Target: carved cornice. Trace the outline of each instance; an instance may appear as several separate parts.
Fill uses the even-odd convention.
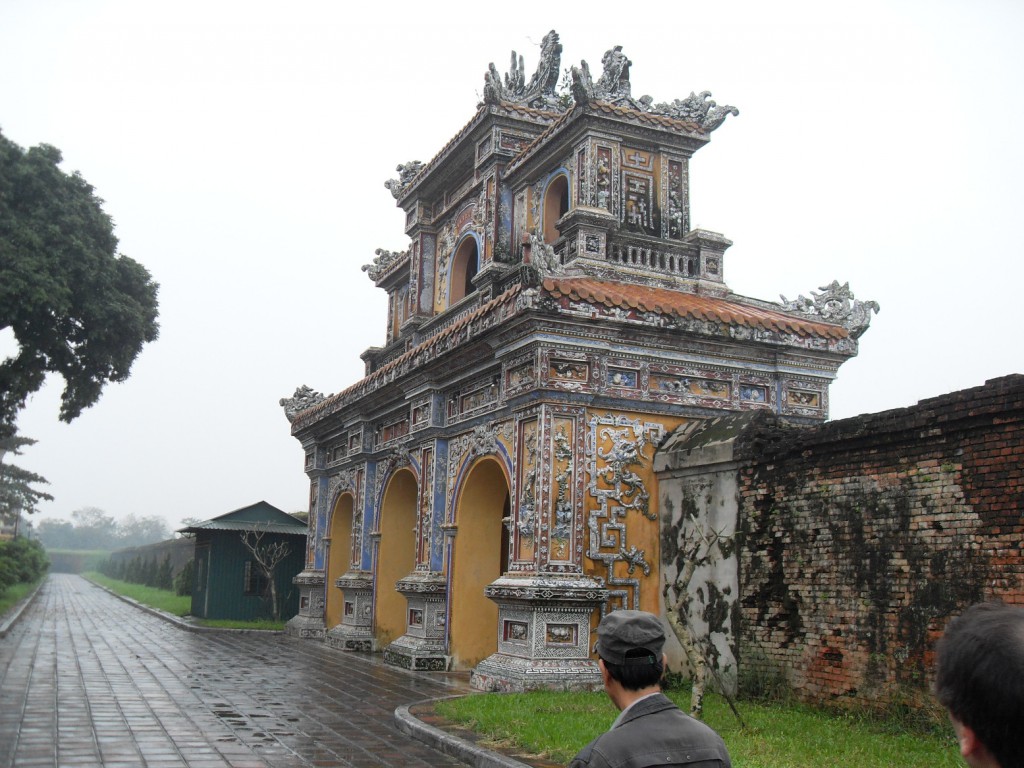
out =
[[[316,587],[322,587],[325,582],[325,577],[323,571],[303,571],[298,574],[292,579],[292,583],[297,586]]]
[[[428,595],[445,595],[447,591],[447,583],[445,577],[438,573],[413,573],[399,580],[395,585],[396,591],[405,594]]]
[[[608,598],[608,591],[600,580],[586,576],[572,577],[539,575],[524,577],[502,577],[493,582],[485,588],[485,595],[494,600],[505,603],[511,602],[530,603],[544,602],[565,603],[594,603],[605,602]]]
[[[351,590],[370,591],[373,587],[373,576],[371,572],[357,571],[350,571],[338,577],[335,581],[335,586],[344,590]]]

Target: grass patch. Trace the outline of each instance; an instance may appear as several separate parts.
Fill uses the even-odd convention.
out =
[[[113,579],[94,571],[81,574],[86,578],[119,594],[133,599],[141,603],[177,616],[184,616],[189,614],[191,609],[191,596],[180,596],[171,590],[164,590]]]
[[[285,621],[275,621],[268,619],[262,619],[247,621],[241,620],[219,619],[204,619],[194,618],[193,621],[202,626],[217,628],[254,630],[281,631],[285,629]]]
[[[189,616],[191,609],[191,595],[179,596],[174,591],[159,589],[111,578],[98,572],[85,572],[82,576],[119,594],[133,599],[139,602],[177,616]],[[267,619],[249,621],[235,620],[218,620],[193,618],[194,623],[202,626],[218,628],[255,630],[284,630],[286,622]]]
[[[704,721],[722,735],[736,768],[888,768],[896,764],[904,768],[942,768],[962,765],[951,729],[944,735],[900,732],[890,724],[854,714],[826,712],[793,702],[784,704],[740,702],[740,711],[748,727],[742,729],[722,697],[710,694],[705,699]],[[618,713],[604,693],[533,692],[522,694],[479,694],[437,703],[438,713],[479,733],[498,744],[508,744],[553,761],[566,763],[588,742],[607,729]],[[679,689],[666,692],[684,711],[689,705],[689,690]]]
[[[0,594],[0,616],[2,616],[12,609],[19,602],[30,594],[35,587],[45,579],[45,574],[32,582],[24,582],[16,584],[10,586]]]

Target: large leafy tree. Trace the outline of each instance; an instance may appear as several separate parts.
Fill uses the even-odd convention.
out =
[[[67,174],[59,166],[62,159],[59,149],[43,144],[26,151],[0,134],[0,330],[11,328],[21,349],[0,364],[0,437],[13,435],[16,416],[30,395],[41,387],[48,372],[59,373],[65,382],[59,418],[69,422],[98,399],[106,382],[125,380],[144,343],[157,339],[157,286],[144,266],[118,253],[111,218],[102,210],[102,202],[79,173]]]

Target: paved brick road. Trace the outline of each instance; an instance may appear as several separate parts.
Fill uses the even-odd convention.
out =
[[[186,632],[121,601],[77,576],[52,574],[32,606],[0,644],[0,766],[129,766],[210,768],[228,766],[440,766],[461,764],[400,733],[393,724],[393,712],[398,705],[461,691],[461,685],[442,676],[422,678],[312,643],[278,635]]]

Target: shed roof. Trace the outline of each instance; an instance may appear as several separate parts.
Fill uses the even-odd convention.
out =
[[[180,529],[180,533],[195,533],[207,531],[235,531],[258,530],[273,533],[292,535],[305,535],[307,531],[307,524],[263,500],[256,503],[224,514],[206,521]]]

